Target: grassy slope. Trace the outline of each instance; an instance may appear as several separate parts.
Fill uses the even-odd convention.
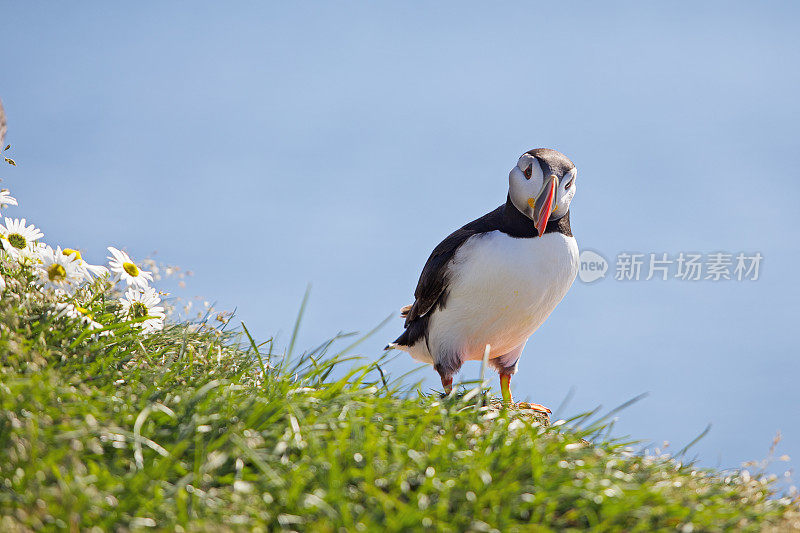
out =
[[[586,528],[639,530],[672,529],[691,523],[695,529],[758,529],[781,520],[797,503],[771,498],[769,482],[740,475],[720,476],[669,461],[626,455],[621,444],[582,445],[580,439],[596,432],[596,427],[581,431],[559,427],[546,429],[504,413],[474,406],[481,394],[448,400],[401,394],[399,383],[384,383],[374,365],[353,372],[345,380],[331,381],[328,377],[333,361],[324,347],[281,367],[277,356],[266,369],[254,356],[256,346],[240,350],[230,338],[211,328],[191,333],[182,324],[148,337],[121,328],[115,337],[77,339],[84,328],[74,321],[50,318],[44,313],[47,303],[9,288],[0,305],[0,530],[53,528],[158,529],[255,529],[337,530],[414,529],[500,531],[543,529]],[[266,361],[267,345],[259,348]]]

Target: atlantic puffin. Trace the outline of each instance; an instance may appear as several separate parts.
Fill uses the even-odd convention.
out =
[[[452,391],[453,376],[466,360],[483,360],[486,345],[490,345],[489,362],[499,373],[503,402],[513,404],[509,378],[516,373],[519,360],[528,339],[542,324],[566,294],[576,277],[579,266],[579,250],[570,226],[570,205],[576,190],[577,168],[568,158],[556,150],[539,148],[524,153],[510,173],[508,195],[505,204],[456,230],[435,247],[422,271],[414,294],[415,302],[401,309],[401,316],[405,318],[405,331],[387,347],[406,351],[416,360],[433,365],[440,377],[446,395]],[[546,413],[551,411],[538,404],[530,404],[533,409]]]

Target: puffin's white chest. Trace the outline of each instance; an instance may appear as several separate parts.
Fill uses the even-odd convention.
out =
[[[481,359],[486,344],[492,344],[491,358],[499,357],[519,346],[541,325],[564,296],[575,279],[578,268],[578,249],[575,239],[559,233],[550,233],[538,238],[513,238],[498,230],[472,237],[459,248],[453,259],[448,295],[445,307],[435,312],[431,319],[429,334],[432,351],[438,351],[438,346],[460,353],[464,360]]]

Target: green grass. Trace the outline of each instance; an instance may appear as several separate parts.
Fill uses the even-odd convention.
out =
[[[292,358],[272,351],[272,344],[207,325],[198,330],[178,323],[150,336],[114,317],[115,301],[99,290],[82,295],[95,317],[115,328],[115,336],[90,335],[80,322],[51,315],[52,297],[30,289],[24,268],[13,272],[6,266],[2,272],[8,283],[0,310],[0,530],[161,530],[208,530],[391,531],[414,530],[459,531],[512,531],[585,529],[642,531],[663,530],[760,530],[772,524],[786,525],[798,502],[773,494],[773,482],[763,477],[703,470],[663,458],[644,457],[627,452],[625,443],[604,441],[602,421],[593,424],[585,417],[548,429],[514,413],[486,407],[480,387],[449,399],[423,395],[401,380],[392,380],[376,363],[348,360],[354,348],[335,348],[350,341],[342,338]],[[331,374],[355,364],[345,377],[333,379]]]

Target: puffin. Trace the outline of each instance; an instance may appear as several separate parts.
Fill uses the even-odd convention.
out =
[[[503,404],[513,404],[510,382],[529,337],[540,327],[567,293],[577,275],[579,266],[579,250],[570,225],[570,204],[575,194],[577,169],[570,159],[554,149],[538,148],[523,153],[509,174],[509,188],[505,204],[456,230],[435,247],[422,270],[414,295],[414,303],[401,308],[401,316],[405,319],[404,332],[386,348],[403,350],[420,362],[431,364],[440,376],[445,395],[452,392],[453,377],[465,361],[482,360],[488,344],[488,362],[499,373]],[[550,410],[539,404],[530,404],[530,408],[549,415]]]

